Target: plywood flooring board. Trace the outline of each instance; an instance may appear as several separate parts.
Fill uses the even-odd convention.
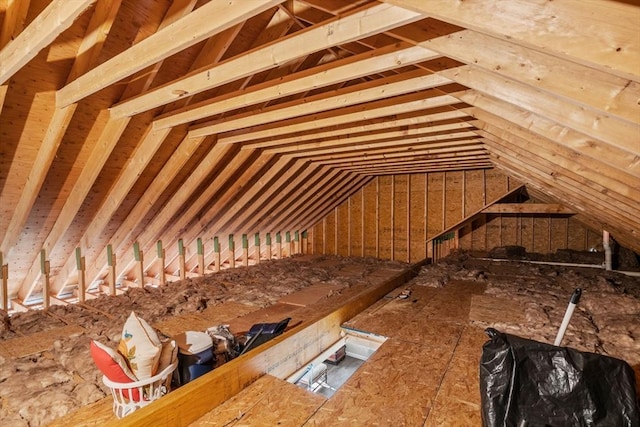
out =
[[[2,345],[5,351],[12,357],[18,358],[27,356],[51,349],[55,341],[67,337],[78,334],[82,334],[85,330],[81,326],[73,325],[61,327],[39,332],[33,334],[4,341]]]
[[[82,407],[79,409],[62,418],[58,418],[46,426],[51,427],[66,427],[70,426],[79,427],[97,427],[102,426],[108,422],[113,422],[116,418],[113,412],[113,401],[111,396],[107,396],[107,397],[89,405]]]
[[[300,426],[325,402],[325,398],[288,382],[269,375],[265,375],[236,395],[195,422],[190,426],[226,426],[230,425],[239,426],[257,425],[270,426]]]
[[[448,367],[425,425],[429,427],[449,426],[464,427],[482,424],[481,417],[479,385],[479,362],[482,351],[482,346],[487,340],[487,336],[483,333],[482,329],[471,326],[466,326],[455,349],[450,363]]]
[[[203,331],[212,326],[229,323],[240,316],[247,314],[258,309],[258,307],[232,302],[225,302],[225,303],[207,307],[204,311],[196,313],[185,313],[153,324],[153,327],[159,330],[164,334],[168,336],[175,336],[188,330],[195,331]]]
[[[286,295],[278,300],[279,303],[282,303],[300,306],[307,306],[313,304],[319,300],[325,298],[333,293],[343,289],[347,285],[328,284],[324,284],[315,284],[296,292]]]
[[[334,395],[311,417],[306,425],[399,425],[414,426],[423,425],[429,413],[442,377],[451,356],[449,351],[417,345],[409,345],[393,338],[386,341]]]
[[[472,322],[477,322],[481,325],[489,326],[498,322],[504,324],[522,325],[526,321],[524,309],[518,301],[512,299],[500,298],[489,295],[473,295],[471,299],[471,304],[469,314],[469,320]]]

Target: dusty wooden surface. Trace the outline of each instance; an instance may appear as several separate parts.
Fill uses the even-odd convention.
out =
[[[469,314],[473,299],[485,291],[485,285],[470,281],[451,281],[445,288],[401,285],[344,325],[350,328],[372,332],[389,338],[331,398],[309,402],[304,390],[295,390],[296,386],[285,387],[277,380],[264,378],[247,387],[243,392],[206,415],[192,425],[277,425],[271,421],[278,420],[286,426],[363,425],[389,425],[464,426],[481,425],[478,366],[482,345],[487,339],[482,329],[469,324]],[[407,299],[398,298],[405,288],[411,291]],[[272,417],[280,412],[283,405],[289,409],[279,418]],[[290,405],[280,404],[277,394]],[[263,411],[258,416],[257,406]]]

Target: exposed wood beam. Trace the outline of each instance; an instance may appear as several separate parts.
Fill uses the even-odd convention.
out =
[[[470,131],[466,131],[437,134],[426,133],[420,134],[402,134],[402,131],[385,133],[394,135],[385,138],[378,135],[372,135],[361,141],[352,141],[348,137],[343,140],[331,141],[326,144],[321,142],[316,144],[310,144],[302,146],[296,146],[288,148],[268,149],[264,151],[293,155],[297,157],[312,157],[330,154],[335,154],[353,152],[362,152],[369,153],[373,150],[385,149],[398,150],[411,149],[421,147],[430,147],[434,148],[443,147],[448,147],[452,145],[459,145],[461,142],[455,142],[456,139],[467,138],[477,138],[477,133]],[[437,141],[447,141],[445,142],[435,142]]]
[[[497,203],[482,210],[482,213],[509,214],[551,214],[572,215],[576,213],[574,209],[571,209],[561,204],[541,203]]]
[[[494,165],[490,160],[475,160],[471,161],[457,161],[455,164],[445,163],[439,165],[427,164],[424,165],[419,162],[395,166],[381,167],[372,167],[356,172],[362,175],[370,176],[374,177],[382,175],[417,174],[449,172],[486,169],[493,169]]]
[[[384,2],[413,10],[434,18],[539,50],[617,75],[625,79],[640,80],[640,46],[637,42],[637,24],[640,20],[640,10],[632,3],[602,0],[565,0],[533,3],[527,0],[469,0],[453,2],[449,0],[383,0]]]
[[[154,121],[154,128],[162,128],[186,123],[247,106],[262,103],[316,88],[328,86],[351,79],[355,79],[369,74],[425,60],[433,56],[428,49],[417,47],[408,47],[404,44],[394,44],[374,51],[361,54],[288,75],[221,96],[211,100],[206,100],[188,107],[168,113],[160,117]]]
[[[600,110],[599,115],[612,115],[632,123],[640,123],[640,108],[637,102],[640,97],[640,83],[623,78],[519,45],[505,40],[469,30],[465,30],[447,36],[431,39],[419,44],[444,55],[473,66],[522,83],[541,90],[556,97],[560,96],[578,103],[579,107]]]
[[[2,25],[0,32],[0,50],[6,46],[11,40],[16,38],[20,33],[23,30],[31,0],[6,0]]]
[[[558,164],[561,160],[557,154],[545,152],[536,148],[526,140],[510,135],[503,131],[489,126],[484,126],[491,132],[478,131],[485,136],[485,143],[489,152],[509,152],[512,158],[517,155],[522,157],[529,162],[526,166],[535,168],[537,172],[544,171],[549,174],[555,182],[567,182],[576,191],[581,191],[586,193],[585,197],[594,199],[596,203],[602,203],[604,199],[601,194],[606,194],[609,202],[614,202],[617,210],[623,215],[634,216],[640,208],[640,203],[632,196],[638,192],[638,187],[624,186],[606,187],[606,181],[599,179],[592,169],[585,166],[579,168],[562,166]]]
[[[548,154],[550,160],[551,159],[561,167],[582,172],[584,168],[593,172],[587,175],[594,180],[605,184],[614,191],[625,188],[638,189],[640,185],[640,177],[636,176],[618,168],[611,166],[600,159],[591,158],[528,130],[503,118],[477,108],[471,113],[482,121],[477,123],[486,131],[490,125],[493,133],[499,129],[500,135],[506,134],[520,138],[520,141],[526,141],[529,149],[535,151],[541,151]],[[640,192],[634,193],[633,197],[640,197]],[[624,193],[628,195],[633,194],[628,192]],[[637,181],[638,185],[632,185]]]
[[[0,85],[5,82],[39,53],[43,49],[49,45],[63,32],[70,27],[79,16],[97,0],[78,0],[71,2],[63,0],[55,0],[47,6],[45,10],[34,19],[29,26],[25,29],[12,41],[7,44],[0,52]]]
[[[557,96],[553,96],[547,93],[518,82],[484,70],[474,66],[464,66],[449,70],[444,70],[438,73],[470,88],[504,101],[551,121],[604,142],[616,148],[633,153],[638,153],[637,137],[640,133],[640,124],[628,122],[589,108],[580,107]]]
[[[238,57],[232,58],[212,67],[206,67],[183,78],[161,86],[142,95],[115,106],[110,110],[114,117],[130,116],[175,101],[183,96],[191,95],[258,73],[300,57],[335,45],[359,39],[393,27],[409,23],[419,19],[421,15],[404,9],[382,4],[361,9],[343,17],[332,19],[328,22],[299,31],[295,35],[253,50]],[[262,2],[238,2],[244,4],[257,4]],[[336,27],[340,27],[339,33],[332,31]]]
[[[300,145],[318,146],[323,145],[325,140],[329,145],[333,141],[346,141],[349,135],[367,133],[375,137],[379,131],[403,127],[410,127],[406,132],[411,132],[420,125],[449,120],[460,119],[470,117],[464,109],[457,110],[447,106],[451,111],[437,112],[427,110],[411,113],[399,114],[398,116],[384,117],[364,122],[339,126],[329,126],[314,132],[300,132],[295,135],[265,139],[261,141],[243,143],[243,149],[262,148],[279,150],[280,149],[286,150],[288,147]],[[315,141],[324,139],[324,141]]]
[[[525,154],[513,147],[503,147],[504,142],[495,137],[491,138],[487,137],[486,143],[493,160],[517,169],[525,174],[518,178],[526,177],[525,181],[529,182],[533,181],[537,182],[551,194],[559,196],[562,200],[566,200],[569,207],[585,206],[582,210],[587,210],[606,227],[610,227],[617,223],[624,227],[630,233],[637,237],[639,232],[637,213],[640,208],[637,202],[628,201],[636,206],[623,206],[620,202],[612,206],[609,200],[602,197],[604,188],[594,183],[587,187],[583,177],[567,170],[558,173],[556,165],[543,159],[532,153]]]
[[[640,177],[640,157],[637,152],[633,153],[620,149],[567,128],[538,115],[522,109],[514,105],[470,89],[470,91],[459,93],[458,96],[461,100],[477,107],[481,110],[489,111],[495,116],[501,117],[519,126],[555,142],[592,159],[603,162],[628,173],[636,177]]]
[[[55,222],[42,246],[46,253],[50,253],[70,226],[88,193],[108,158],[112,150],[128,123],[130,118],[126,118],[118,120],[109,120],[93,149],[86,163]],[[36,256],[27,274],[20,287],[19,293],[23,300],[27,299],[35,289],[41,274],[39,255]]]
[[[403,74],[388,78],[383,82],[377,80],[293,101],[267,108],[261,111],[253,111],[198,125],[192,127],[188,134],[194,137],[226,132],[243,128],[260,125],[277,121],[321,112],[405,94],[411,92],[428,89],[450,83],[449,79],[433,74],[426,74],[420,70],[412,73]]]
[[[5,99],[8,88],[8,85],[0,85],[0,112],[1,114],[4,103],[4,99]]]
[[[164,239],[171,244],[181,237],[186,244],[191,244],[208,231],[209,218],[214,214],[219,212],[229,203],[245,191],[248,185],[252,184],[266,165],[273,161],[274,156],[269,154],[262,154],[250,153],[241,151],[229,164],[220,166],[225,168],[184,212],[183,216],[172,223],[163,233]],[[167,266],[175,261],[176,251],[171,249],[166,255]],[[143,242],[150,241],[147,245],[152,246],[157,238],[143,239]],[[204,209],[206,213],[198,216]]]
[[[389,100],[383,100],[370,103],[307,116],[300,118],[285,120],[281,122],[276,126],[263,126],[247,129],[237,134],[221,135],[219,140],[224,143],[231,143],[251,141],[256,139],[307,131],[338,125],[410,112],[460,103],[459,99],[451,95],[442,95],[442,92],[434,90],[420,93],[407,95]]]
[[[122,53],[114,57],[68,84],[56,93],[56,103],[59,108],[78,101],[128,76],[170,56],[188,47],[198,43],[278,4],[284,0],[265,0],[260,2],[254,1],[212,1],[203,5],[188,15],[171,24],[136,44]],[[123,116],[113,115],[118,118]]]
[[[77,104],[72,104],[64,108],[55,110],[38,151],[32,167],[12,216],[10,222],[0,246],[1,250],[8,251],[14,246],[20,235],[36,200],[62,140],[76,110]],[[120,5],[121,0],[99,0],[97,3],[84,37],[79,47],[67,81],[71,81],[75,76],[81,74],[92,67],[97,59]]]

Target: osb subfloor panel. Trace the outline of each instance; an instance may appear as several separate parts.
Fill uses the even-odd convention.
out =
[[[472,300],[485,291],[485,286],[476,282],[453,281],[443,288],[433,288],[420,286],[400,287],[350,321],[345,326],[390,337],[330,399],[311,403],[306,400],[307,391],[289,387],[293,394],[284,393],[282,384],[270,377],[252,384],[239,395],[212,411],[193,425],[223,425],[246,426],[280,425],[291,426],[356,426],[367,425],[390,426],[481,426],[478,366],[482,345],[488,340],[483,330],[468,323]],[[266,395],[288,409],[282,417],[273,415],[281,406],[269,400],[260,406],[260,412],[253,409]],[[399,298],[400,293],[408,288],[411,292],[407,299]],[[301,406],[292,406],[299,401]]]
[[[191,425],[196,426],[227,426],[232,425],[237,427],[254,425],[265,426],[298,426],[304,423],[326,400],[323,396],[315,394],[295,385],[266,374],[250,386]]]
[[[28,336],[15,338],[0,342],[0,356],[18,358],[30,355],[48,350],[52,348],[55,341],[75,334],[80,334],[84,332],[84,328],[78,325],[69,325],[35,333]]]
[[[115,417],[113,413],[113,400],[111,395],[92,404],[85,406],[79,410],[72,413],[68,416],[63,418],[58,418],[46,426],[48,427],[58,427],[79,426],[88,427],[101,426],[113,421]]]
[[[176,316],[153,325],[156,328],[168,336],[175,336],[188,330],[203,331],[212,326],[216,326],[222,324],[227,324],[239,317],[257,310],[257,307],[234,302],[227,302],[209,307],[201,313],[192,313]]]

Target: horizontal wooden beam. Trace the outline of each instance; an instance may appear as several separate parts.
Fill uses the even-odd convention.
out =
[[[456,104],[462,101],[453,95],[443,94],[435,89],[428,91],[397,97],[390,100],[386,99],[365,104],[345,108],[282,121],[275,126],[269,125],[247,128],[236,134],[232,133],[219,136],[219,141],[223,143],[234,143],[251,141],[262,138],[322,129],[328,126],[334,126],[366,120],[370,120],[382,117]]]
[[[635,81],[640,81],[640,46],[637,42],[637,24],[640,20],[640,10],[634,2],[599,0],[563,0],[547,2],[532,2],[528,0],[469,0],[461,1],[439,0],[382,0],[387,3],[407,8],[446,22],[507,40],[548,53]]]
[[[35,18],[27,28],[22,31],[19,35],[0,50],[0,85],[5,82],[39,53],[43,49],[48,46],[63,32],[70,27],[79,16],[97,0],[77,0],[70,2],[66,0],[54,0]]]
[[[160,116],[152,123],[155,129],[175,126],[194,121],[236,109],[267,102],[272,100],[307,91],[336,84],[341,82],[380,72],[432,58],[435,54],[426,48],[418,47],[409,47],[405,44],[397,43],[382,48],[328,63],[256,85],[192,105]]]
[[[266,108],[262,110],[252,111],[197,125],[190,129],[189,135],[193,137],[227,132],[235,130],[274,122],[285,119],[322,112],[397,96],[416,91],[429,89],[451,83],[450,79],[434,74],[426,74],[422,69],[414,72],[405,73],[379,80],[372,81],[296,100]]]
[[[371,7],[365,7],[349,14],[303,30],[281,40],[253,50],[242,55],[212,66],[205,67],[175,81],[168,83],[139,96],[114,106],[111,110],[112,117],[130,116],[177,100],[186,96],[191,96],[223,84],[256,74],[292,60],[329,47],[366,37],[382,31],[418,20],[422,15],[400,8],[383,4],[378,4]],[[255,5],[265,3],[259,1],[253,2],[239,1],[236,3]],[[215,22],[218,20],[207,15],[206,19]],[[341,31],[333,31],[338,26]]]
[[[188,15],[165,27],[116,56],[66,85],[56,93],[56,105],[60,108],[80,100],[114,83],[199,42],[236,25],[245,20],[280,3],[285,0],[265,0],[263,1],[237,1],[227,2],[213,1],[203,5]],[[115,114],[114,117],[119,118],[124,116]]]
[[[553,214],[572,215],[576,213],[574,210],[560,204],[540,203],[497,203],[482,210],[482,213],[511,214]]]

